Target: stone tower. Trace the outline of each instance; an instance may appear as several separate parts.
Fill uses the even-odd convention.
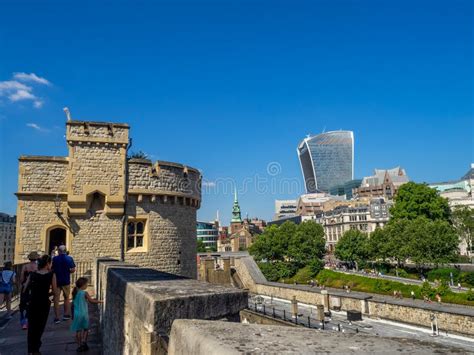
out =
[[[30,251],[50,252],[56,245],[65,244],[77,262],[92,262],[96,256],[107,256],[128,261],[132,263],[190,277],[196,277],[196,211],[200,206],[200,192],[201,176],[198,170],[176,163],[160,161],[154,163],[146,159],[126,159],[129,140],[129,126],[125,124],[68,120],[66,124],[67,157],[23,156],[19,159],[18,213],[15,263],[23,262]]]

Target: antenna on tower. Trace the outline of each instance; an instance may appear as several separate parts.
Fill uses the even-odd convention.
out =
[[[65,112],[67,119],[67,121],[71,121],[72,120],[70,112],[68,107],[64,107],[63,110]]]

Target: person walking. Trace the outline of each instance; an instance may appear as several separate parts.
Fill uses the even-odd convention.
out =
[[[411,292],[410,292],[412,300],[415,300],[415,293],[412,289]]]
[[[54,295],[56,288],[56,277],[51,271],[51,259],[49,255],[43,255],[38,261],[38,271],[30,273],[26,282],[25,288],[30,294],[30,298],[28,306],[28,336],[27,334],[28,350],[28,354],[39,354],[42,343],[41,339],[47,322],[51,306],[51,302],[49,297],[51,287]]]
[[[26,330],[28,327],[28,322],[27,307],[29,300],[29,292],[26,291],[25,285],[29,275],[33,272],[35,272],[38,270],[37,265],[37,259],[41,258],[38,253],[34,251],[28,255],[29,263],[25,264],[22,268],[20,278],[20,302],[19,306],[20,316],[20,324],[23,330]]]
[[[66,254],[66,247],[62,244],[58,249],[58,256],[54,257],[52,263],[52,268],[55,275],[56,275],[57,285],[56,293],[54,295],[54,302],[55,316],[54,323],[56,324],[60,323],[60,308],[59,304],[61,293],[62,293],[64,301],[64,311],[62,320],[66,321],[71,319],[70,304],[70,286],[71,282],[70,275],[75,272],[76,267],[73,258]]]
[[[87,340],[89,327],[89,319],[87,302],[95,304],[102,303],[102,301],[93,299],[86,290],[88,285],[88,278],[81,277],[76,282],[72,294],[74,313],[73,321],[71,325],[71,331],[76,332],[76,341],[78,345],[77,352],[87,351],[89,348],[87,344]]]
[[[0,275],[0,307],[5,301],[6,305],[7,315],[7,319],[12,319],[11,302],[11,297],[13,289],[13,286],[16,282],[16,273],[12,269],[12,263],[8,261],[4,263],[4,267]]]

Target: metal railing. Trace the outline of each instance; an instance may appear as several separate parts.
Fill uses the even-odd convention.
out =
[[[92,276],[93,262],[76,262],[76,271],[71,274],[71,284],[74,285],[78,278],[83,277],[88,278],[90,285],[92,282]],[[22,269],[26,263],[17,264],[13,265],[12,270],[16,275],[13,285],[12,298],[12,303],[18,299],[20,295],[20,288],[21,290],[20,280]],[[4,302],[0,307],[1,310],[7,306]],[[4,269],[0,268],[0,272]]]
[[[82,277],[86,277],[91,285],[92,281],[92,276],[93,262],[76,262],[76,271],[72,274],[71,275],[71,284],[74,285],[78,278]]]
[[[363,333],[370,334],[367,330],[362,327],[355,325],[348,321],[321,321],[311,316],[298,314],[294,316],[292,315],[291,311],[282,308],[278,308],[273,305],[268,305],[264,303],[260,304],[250,299],[249,298],[248,309],[250,310],[264,315],[265,316],[270,317],[292,323],[298,326],[308,327],[307,328],[348,333]]]

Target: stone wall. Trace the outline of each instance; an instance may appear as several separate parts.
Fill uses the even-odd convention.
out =
[[[474,336],[474,308],[445,304],[441,305],[424,303],[418,300],[414,301],[406,299],[401,300],[370,294],[358,292],[352,292],[348,293],[340,290],[334,289],[327,291],[327,295],[323,295],[319,288],[310,288],[306,286],[290,285],[267,281],[251,257],[243,257],[234,259],[234,267],[245,288],[249,289],[251,293],[289,300],[295,296],[298,302],[314,305],[325,304],[325,297],[328,297],[329,306],[333,309],[336,305],[342,310],[356,310],[362,312],[365,316],[403,322],[425,327],[430,327],[431,323],[430,316],[434,314],[438,319],[439,326],[442,331],[454,332]]]
[[[18,192],[24,192],[29,193],[33,192],[38,193],[52,193],[50,194],[64,193],[67,191],[66,180],[68,169],[68,160],[63,157],[20,157],[19,162],[19,173]]]
[[[130,251],[125,253],[125,260],[146,267],[152,267],[162,271],[173,273],[194,278],[197,278],[196,253],[197,248],[196,227],[196,208],[179,203],[175,203],[175,199],[168,199],[165,203],[163,199],[156,199],[155,202],[151,202],[150,196],[144,196],[141,202],[138,202],[138,196],[130,196],[127,207],[127,214],[129,218],[138,217],[142,217],[146,220],[148,240],[146,249],[142,251]]]
[[[207,319],[238,318],[239,311],[247,306],[247,292],[233,288],[210,284],[150,269],[135,267],[129,264],[110,260],[98,260],[94,272],[95,285],[98,295],[105,301],[101,310],[101,322],[103,350],[103,354],[156,354],[165,352],[164,343],[170,332],[172,323],[176,319]]]
[[[200,173],[195,169],[180,164],[168,162],[158,161],[153,164],[150,160],[142,159],[131,159],[129,162],[129,188],[132,193],[159,194],[165,194],[169,192],[182,196],[192,197],[200,199]]]
[[[173,324],[170,338],[169,355],[192,355],[269,354],[398,354],[402,353],[411,354],[443,354],[466,353],[463,349],[452,346],[445,346],[435,342],[420,341],[416,339],[400,338],[392,338],[375,336],[324,331],[299,327],[285,327],[277,325],[241,324],[199,320],[176,320]]]

